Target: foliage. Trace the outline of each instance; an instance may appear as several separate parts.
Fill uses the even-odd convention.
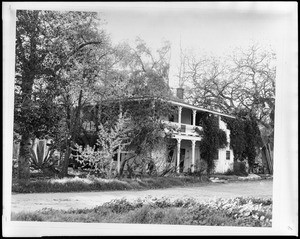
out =
[[[34,132],[43,130],[47,133],[50,131],[45,126],[52,127],[57,124],[57,117],[62,108],[57,109],[58,105],[54,102],[59,93],[57,84],[63,80],[60,77],[61,71],[66,68],[66,63],[70,68],[70,57],[79,51],[84,47],[81,37],[83,28],[84,29],[86,44],[92,37],[89,31],[92,27],[92,22],[95,17],[95,13],[64,12],[17,10],[17,17],[16,52],[16,85],[15,90],[16,98],[16,113],[15,121],[18,125],[18,129],[27,131],[27,133],[32,133],[37,137],[41,137]],[[94,31],[93,35],[96,36]]]
[[[113,157],[117,152],[117,150],[123,150],[125,146],[124,141],[128,139],[128,134],[131,130],[130,122],[130,118],[126,118],[126,116],[122,116],[124,117],[119,117],[117,123],[111,127],[108,127],[101,124],[99,126],[98,137],[96,145],[92,146],[87,145],[84,149],[81,145],[76,144],[75,147],[76,154],[75,156],[77,161],[79,161],[83,166],[87,165],[91,167],[95,173],[105,178],[110,178],[113,174]]]
[[[128,97],[146,96],[168,96],[169,88],[167,83],[168,77],[170,46],[167,42],[154,53],[140,38],[136,40],[136,44],[133,48],[127,44],[112,45],[110,38],[101,28],[102,21],[95,12],[79,12],[41,11],[17,10],[16,53],[15,102],[15,111],[14,128],[15,132],[20,134],[21,141],[19,169],[28,168],[29,164],[29,145],[30,137],[43,137],[47,135],[53,138],[55,147],[61,151],[64,155],[61,174],[66,176],[71,152],[71,148],[76,143],[83,141],[85,145],[92,145],[96,134],[91,135],[85,127],[86,122],[91,122],[83,113],[83,109],[88,106],[95,105],[96,116],[93,121],[97,133],[101,124],[112,118],[109,114],[103,117],[98,117],[102,110],[103,102],[110,100],[114,101]],[[114,123],[113,119],[108,127],[112,127]]]
[[[242,120],[237,119],[233,119],[222,117],[223,121],[227,123],[227,126],[230,130],[230,146],[233,150],[234,155],[234,159],[235,161],[239,160],[237,159],[242,160],[244,156],[244,152],[246,147],[247,141],[246,143],[245,133],[244,128],[245,130],[245,122]]]
[[[126,62],[130,69],[130,78],[129,80],[131,96],[137,97],[140,96],[148,96],[165,97],[170,94],[170,90],[168,84],[169,63],[170,59],[170,42],[164,42],[162,47],[161,47],[155,52],[149,48],[143,40],[137,37],[135,47],[129,47],[130,51],[128,53]]]
[[[262,141],[259,129],[256,120],[254,116],[248,114],[244,111],[240,111],[235,119],[228,118],[226,117],[222,117],[222,120],[227,123],[227,126],[230,130],[230,146],[233,150],[234,156],[234,161],[241,160],[239,161],[247,160],[249,164],[250,168],[252,168],[255,161],[257,155],[257,151],[262,145]]]
[[[129,173],[129,177],[133,176],[131,172],[135,169],[139,168],[142,173],[145,170],[149,164],[153,163],[150,152],[158,145],[160,145],[168,139],[169,135],[165,133],[166,124],[161,121],[161,116],[166,116],[173,113],[174,109],[167,101],[153,97],[141,97],[139,98],[127,98],[109,101],[103,101],[101,104],[101,112],[98,111],[99,115],[97,118],[99,122],[98,127],[98,142],[94,146],[86,146],[87,150],[83,151],[82,146],[76,146],[79,154],[84,153],[84,157],[80,157],[81,162],[88,161],[88,155],[92,156],[94,163],[105,156],[101,154],[106,154],[108,161],[115,155],[119,144],[122,144],[121,150],[125,149],[132,152],[134,156],[126,158],[122,161],[119,176],[123,176],[124,168],[126,168]],[[114,127],[120,123],[115,121],[120,117],[120,113],[128,118],[124,124],[122,129]],[[88,150],[90,152],[86,154]]]
[[[56,125],[58,124],[62,116],[60,107],[53,103],[52,98],[49,94],[35,93],[35,99],[30,101],[26,106],[22,103],[18,95],[15,100],[14,116],[15,124],[14,129],[15,133],[22,135],[27,134],[34,138],[35,137],[39,138],[47,136],[51,137],[57,133],[57,129]]]
[[[58,172],[57,168],[59,163],[59,158],[55,153],[55,149],[53,148],[53,144],[46,142],[49,140],[37,140],[39,139],[35,140],[33,145],[33,147],[36,143],[36,151],[32,146],[31,150],[30,148],[31,156],[30,166],[37,170],[41,170],[47,174],[48,173],[53,173],[51,174],[58,173]]]
[[[193,198],[177,199],[172,201],[168,198],[159,198],[147,197],[147,198],[130,201],[124,198],[114,200],[97,207],[90,209],[75,209],[65,210],[43,209],[33,213],[20,212],[12,214],[12,220],[25,221],[44,221],[93,222],[128,223],[151,224],[167,224],[190,225],[225,226],[240,226],[263,227],[271,227],[272,223],[272,200],[259,198],[245,198],[239,197],[231,199],[218,199],[205,202],[196,202]]]
[[[194,172],[188,172],[188,175],[201,177],[205,175],[207,173],[208,167],[207,162],[203,160],[196,160],[195,168]]]
[[[247,170],[246,167],[245,162],[234,162],[233,169],[233,173],[238,176],[248,176]]]
[[[200,142],[200,147],[201,157],[206,161],[207,165],[207,171],[208,175],[215,167],[214,163],[215,155],[219,148],[224,148],[228,144],[227,139],[226,133],[222,130],[219,128],[219,124],[218,119],[217,117],[213,115],[209,115],[208,113],[204,113],[201,119],[201,123],[203,130],[202,135],[202,139]]]
[[[124,102],[124,109],[131,117],[133,125],[133,130],[131,134],[132,140],[130,145],[135,151],[138,155],[152,149],[164,139],[166,135],[164,134],[165,124],[161,120],[161,116],[172,114],[174,110],[169,103],[159,99],[153,98],[148,99],[146,98],[138,101],[130,101]]]
[[[114,122],[119,116],[120,110],[130,118],[130,129],[128,129],[128,140],[125,150],[132,152],[132,157],[125,158],[122,162],[119,176],[123,176],[123,169],[126,167],[130,178],[133,170],[138,168],[141,172],[145,171],[148,165],[152,163],[151,152],[157,145],[161,145],[171,136],[165,132],[166,125],[162,122],[161,117],[163,116],[167,116],[173,113],[175,109],[166,101],[156,97],[145,96],[143,97],[135,97],[125,98],[117,100],[105,102],[102,102],[101,109],[101,114],[98,119],[100,120],[106,121],[107,126],[115,123]]]
[[[234,175],[235,175],[235,174],[233,169],[230,168],[223,174],[227,176]]]
[[[71,142],[64,142],[75,137],[78,131],[78,110],[73,114],[74,118],[69,117],[74,106],[73,98],[75,93],[69,89],[75,81],[69,81],[76,78],[67,74],[69,69],[73,67],[73,72],[75,73],[74,67],[79,65],[80,59],[83,59],[86,53],[92,51],[89,47],[102,43],[103,38],[97,29],[97,24],[96,13],[43,11],[17,10],[16,35],[16,58],[15,91],[15,107],[14,130],[21,135],[19,166],[19,176],[28,178],[29,174],[29,161],[30,153],[29,144],[30,138],[41,137],[45,135],[56,138],[65,137],[54,144],[56,145],[63,141],[66,148]],[[89,76],[85,71],[84,81]],[[60,129],[65,125],[68,130]],[[66,159],[64,166],[67,166],[67,156]],[[76,84],[80,87],[83,84]],[[79,110],[81,108],[79,100]],[[60,122],[65,120],[65,124]]]
[[[250,116],[250,118],[247,118],[245,128],[246,140],[247,144],[245,148],[245,153],[247,157],[248,163],[252,171],[254,165],[256,156],[257,156],[257,152],[259,149],[259,148],[263,146],[263,144],[260,132],[255,118]]]

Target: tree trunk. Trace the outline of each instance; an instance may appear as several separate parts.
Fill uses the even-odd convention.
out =
[[[22,130],[21,134],[21,138],[19,154],[18,163],[18,178],[21,179],[29,179],[30,177],[30,152],[31,142],[30,133],[25,126]],[[31,108],[32,100],[31,102],[32,89],[34,78],[31,72],[26,71],[23,78],[22,79],[22,102],[21,111],[23,115],[26,114],[26,110],[30,109]]]
[[[110,160],[110,161],[109,175],[107,176],[110,178],[112,178],[112,173],[114,160],[112,157]]]
[[[23,135],[20,144],[20,148],[18,162],[18,178],[28,180],[30,177],[30,164],[29,160],[30,156],[30,145],[31,147],[30,137],[27,135]]]
[[[68,172],[69,160],[71,152],[71,149],[69,145],[67,145],[66,152],[64,156],[63,162],[62,169],[60,173],[60,177],[64,177],[68,176]]]
[[[118,176],[121,177],[123,176],[124,168],[127,162],[134,157],[136,156],[132,156],[128,158],[123,160],[120,166],[120,172]]]

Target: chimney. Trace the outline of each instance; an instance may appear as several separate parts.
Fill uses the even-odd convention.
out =
[[[183,99],[184,89],[182,88],[177,88],[176,90],[176,94],[177,98],[182,99]]]

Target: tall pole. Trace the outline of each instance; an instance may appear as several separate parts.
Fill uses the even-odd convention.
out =
[[[179,128],[181,128],[181,118],[182,108],[180,105],[178,108],[178,120]],[[179,132],[180,132],[180,131],[179,130]]]
[[[195,128],[196,120],[196,110],[193,110],[193,125]]]
[[[177,138],[177,159],[176,172],[179,173],[180,165],[180,153],[181,143],[181,139]]]

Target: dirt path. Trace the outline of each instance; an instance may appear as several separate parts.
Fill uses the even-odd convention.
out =
[[[59,209],[82,208],[91,208],[114,199],[119,199],[124,197],[129,200],[133,200],[139,198],[143,198],[150,196],[159,198],[163,197],[167,197],[173,200],[179,198],[184,198],[191,197],[199,201],[203,201],[216,198],[229,198],[241,196],[248,197],[248,196],[268,198],[272,198],[272,188],[273,184],[272,180],[260,180],[262,181],[232,182],[224,184],[222,183],[214,183],[207,185],[188,187],[178,187],[162,189],[135,191],[115,191],[93,192],[82,192],[60,193],[45,193],[23,194],[12,194],[12,212],[27,211],[32,211],[41,209],[46,207],[49,208]]]

